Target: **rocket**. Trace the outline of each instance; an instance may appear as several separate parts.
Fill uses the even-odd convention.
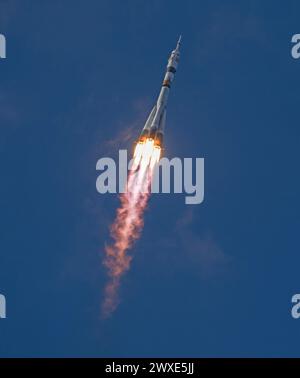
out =
[[[181,36],[180,36],[175,49],[171,53],[170,57],[169,57],[164,78],[160,92],[156,103],[150,113],[143,129],[137,142],[140,143],[144,143],[146,139],[154,140],[154,146],[158,147],[163,148],[164,131],[165,127],[166,119],[166,111],[169,93],[171,86],[173,80],[176,72],[180,56],[180,52]]]

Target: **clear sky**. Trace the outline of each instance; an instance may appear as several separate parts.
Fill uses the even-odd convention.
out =
[[[299,135],[300,60],[291,59],[291,36],[300,32],[298,1],[133,1],[66,0],[62,1],[9,1],[0,3],[0,30],[7,38],[7,59],[0,60],[0,150],[1,154],[0,217],[0,292],[7,298],[7,319],[0,321],[0,356],[75,356],[154,357],[299,356],[300,321],[291,317],[291,296],[300,291],[299,222]],[[153,195],[146,214],[143,234],[133,250],[134,258],[131,269],[122,282],[121,303],[114,315],[104,323],[100,318],[100,309],[106,278],[102,260],[105,243],[109,242],[109,228],[119,202],[117,196],[96,193],[96,161],[103,156],[115,156],[120,148],[129,148],[138,135],[157,96],[169,53],[175,46],[179,34],[183,35],[181,59],[169,100],[165,140],[167,157],[205,157],[205,201],[199,206],[186,206],[183,195]]]

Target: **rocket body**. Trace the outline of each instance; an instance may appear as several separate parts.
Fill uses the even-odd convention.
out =
[[[172,52],[169,58],[164,78],[160,92],[157,101],[150,114],[146,122],[138,141],[142,143],[147,139],[154,139],[154,145],[163,148],[163,144],[164,132],[166,120],[166,111],[168,99],[169,92],[176,72],[179,60],[180,52],[179,52],[181,41],[181,35],[175,48]]]

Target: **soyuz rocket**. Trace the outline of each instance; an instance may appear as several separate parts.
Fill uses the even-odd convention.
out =
[[[180,55],[180,51],[181,37],[180,35],[176,48],[172,52],[168,60],[166,71],[160,92],[157,101],[150,114],[148,118],[137,142],[142,144],[146,139],[150,139],[154,140],[154,146],[159,146],[157,147],[163,148],[164,131],[166,120],[166,111],[168,99],[170,88],[176,72]]]

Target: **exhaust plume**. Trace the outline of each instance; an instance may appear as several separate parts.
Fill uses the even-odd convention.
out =
[[[135,242],[140,236],[144,223],[144,213],[147,206],[150,195],[151,182],[155,165],[157,164],[160,158],[161,148],[155,144],[153,139],[148,138],[143,142],[137,143],[134,153],[132,166],[128,176],[126,193],[120,195],[120,206],[117,210],[115,220],[112,225],[110,230],[113,243],[105,247],[105,255],[104,264],[107,268],[109,280],[105,288],[104,297],[104,301],[102,305],[102,315],[106,318],[115,310],[119,303],[118,290],[122,276],[129,270],[132,256],[127,253],[133,246]]]

